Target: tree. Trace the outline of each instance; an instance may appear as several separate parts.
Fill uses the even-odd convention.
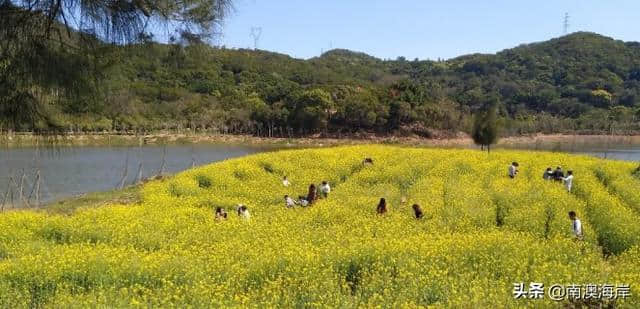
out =
[[[490,146],[498,142],[498,122],[497,118],[498,102],[496,98],[491,98],[485,105],[482,110],[478,111],[474,116],[474,120],[472,132],[472,137],[475,144],[480,145],[483,149],[485,145],[490,153]]]
[[[338,106],[335,120],[340,123],[348,127],[354,131],[361,129],[374,129],[379,131],[386,123],[389,116],[388,106],[380,103],[378,97],[373,93],[367,89],[360,89],[352,87],[342,87],[334,94]]]
[[[45,102],[69,98],[76,99],[94,87],[108,61],[107,52],[110,46],[104,43],[129,43],[139,41],[146,31],[164,24],[169,29],[174,29],[192,41],[210,37],[231,6],[231,0],[134,0],[130,1],[78,0],[0,0],[0,121],[15,128],[24,123],[32,125],[39,121],[55,126],[54,122],[45,112]]]
[[[304,130],[314,131],[320,128],[324,129],[325,133],[328,131],[328,124],[331,116],[334,112],[334,103],[329,93],[322,89],[317,88],[315,89],[307,90],[303,91],[297,101],[297,121],[300,127]]]
[[[587,100],[595,106],[597,107],[604,108],[609,108],[612,104],[613,98],[612,94],[607,91],[602,89],[597,89],[599,90],[594,90],[590,91],[588,97],[587,95]]]

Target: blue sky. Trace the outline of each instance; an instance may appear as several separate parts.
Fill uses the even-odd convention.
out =
[[[262,34],[257,48],[288,54],[300,58],[314,57],[331,48],[343,48],[364,52],[377,57],[394,59],[399,56],[404,56],[408,59],[446,59],[474,52],[492,53],[521,44],[546,40],[563,35],[563,19],[566,11],[570,16],[570,32],[581,31],[590,31],[627,41],[640,41],[640,0],[598,1],[594,0],[480,1],[445,0],[441,1],[422,0],[236,0],[234,12],[227,18],[222,29],[222,36],[215,41],[228,47],[245,48],[253,46],[253,40],[250,36],[250,27],[262,27]]]

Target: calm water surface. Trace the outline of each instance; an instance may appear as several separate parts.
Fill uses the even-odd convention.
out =
[[[26,148],[0,149],[0,199],[4,196],[10,186],[16,191],[14,195],[16,199],[22,172],[27,172],[23,188],[26,196],[32,191],[36,170],[40,170],[42,176],[41,189],[41,200],[45,202],[95,191],[107,191],[117,188],[121,182],[127,164],[127,173],[126,184],[136,182],[141,162],[143,177],[157,175],[165,156],[165,173],[175,173],[190,168],[192,164],[201,165],[222,160],[275,149],[274,147],[239,146],[231,145],[175,145],[173,146],[133,146],[111,147],[60,147],[56,149]],[[603,158],[640,161],[640,143],[546,143],[530,143],[500,146],[497,148],[558,151],[587,154]],[[10,177],[14,178],[15,184],[8,186]]]
[[[137,181],[141,162],[143,178],[159,174],[165,156],[165,173],[170,174],[182,171],[196,165],[201,165],[230,158],[240,157],[250,154],[275,149],[263,147],[224,145],[175,145],[173,146],[131,146],[113,147],[103,146],[59,147],[55,149],[35,148],[36,147],[0,149],[0,202],[10,186],[16,191],[14,195],[17,201],[19,185],[24,171],[27,176],[23,184],[24,195],[29,195],[35,182],[35,170],[40,170],[42,179],[41,186],[41,201],[49,201],[96,191],[107,191],[117,188],[120,184],[127,168],[126,185]],[[15,183],[8,184],[11,176]]]

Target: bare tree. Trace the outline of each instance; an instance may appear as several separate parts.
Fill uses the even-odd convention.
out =
[[[139,184],[143,182],[143,163],[142,160],[139,164],[139,166],[136,181],[135,179],[135,184]]]
[[[119,184],[118,189],[123,189],[125,185],[126,181],[126,180],[128,177],[129,156],[129,152],[127,152],[126,157],[123,175]]]
[[[163,153],[161,165],[160,169],[158,173],[158,176],[163,176],[165,169],[166,164],[166,160],[167,148],[165,144],[163,148]]]
[[[9,177],[9,181],[7,183],[7,188],[5,193],[3,196],[3,198],[2,203],[0,207],[0,211],[4,211],[5,206],[11,190],[11,181],[12,183],[11,177]]]

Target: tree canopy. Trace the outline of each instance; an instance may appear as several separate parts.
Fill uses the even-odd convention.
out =
[[[474,121],[471,135],[475,144],[479,145],[484,148],[485,146],[489,152],[492,144],[497,144],[499,136],[499,126],[497,114],[499,103],[497,98],[491,97],[484,105],[481,110],[477,111],[474,116]]]
[[[162,26],[177,31],[187,38],[208,38],[215,32],[216,26],[225,16],[230,7],[230,0],[107,0],[0,0],[0,116],[8,127],[18,129],[26,126],[32,129],[55,126],[57,122],[48,109],[48,105],[73,105],[83,99],[82,95],[99,89],[94,83],[102,78],[107,65],[115,58],[106,56],[113,46],[106,43],[128,44],[149,36],[149,32]],[[93,102],[90,104],[101,104],[104,102]]]
[[[638,130],[640,113],[640,43],[619,41],[592,33],[575,33],[545,42],[523,45],[491,55],[473,54],[443,61],[385,60],[346,50],[333,50],[315,58],[304,60],[266,51],[212,47],[193,37],[187,35],[165,44],[155,43],[149,36],[128,44],[107,44],[93,36],[86,36],[92,47],[110,56],[96,57],[96,53],[71,52],[67,49],[49,49],[56,60],[33,68],[17,64],[26,56],[6,57],[0,62],[0,70],[12,70],[22,73],[1,80],[0,90],[10,94],[13,83],[28,94],[40,93],[28,98],[45,106],[38,113],[62,129],[76,131],[185,129],[273,136],[366,132],[421,135],[452,134],[461,131],[473,133],[474,113],[483,107],[488,98],[493,97],[500,101],[496,114],[504,134],[546,133],[575,131],[608,132],[612,130]],[[48,125],[23,118],[11,119],[9,110],[23,107],[2,102],[1,124],[19,130],[33,130]],[[52,70],[55,77],[64,73],[65,78],[35,80],[45,75],[38,70]],[[16,94],[5,97],[21,104],[26,97]],[[75,91],[59,86],[62,81],[75,85]],[[79,32],[70,36],[85,37]],[[24,49],[27,54],[34,50]]]

